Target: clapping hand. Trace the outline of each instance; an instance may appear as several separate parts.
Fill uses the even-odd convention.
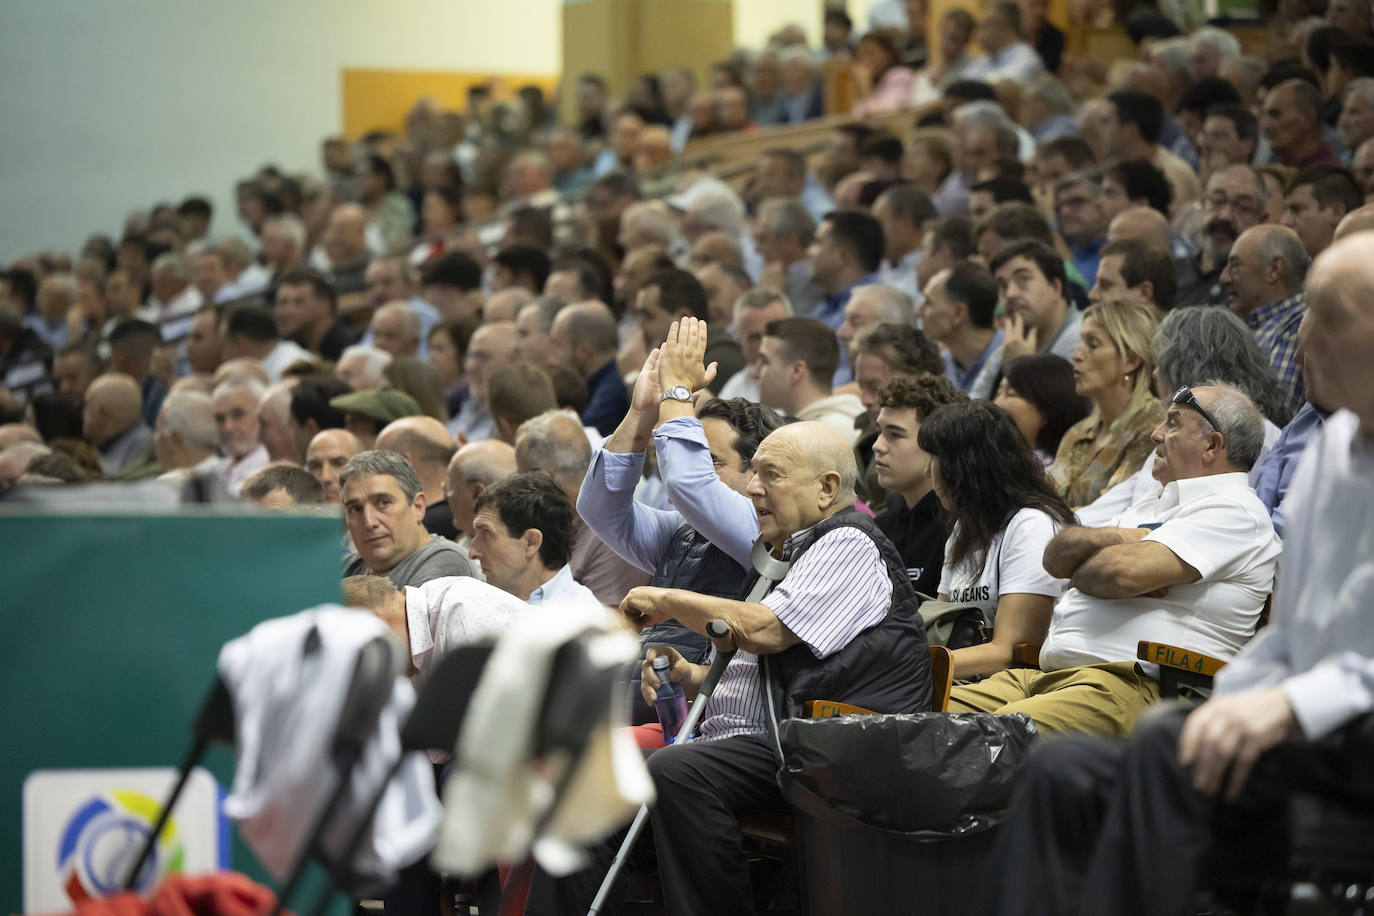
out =
[[[694,392],[706,387],[715,379],[718,363],[712,362],[708,367],[704,362],[708,329],[706,322],[691,317],[673,321],[659,359],[658,370],[660,389],[664,390],[681,385]]]

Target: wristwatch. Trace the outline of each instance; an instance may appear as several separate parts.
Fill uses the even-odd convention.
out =
[[[676,385],[665,390],[661,395],[660,402],[671,399],[687,403],[691,403],[692,397],[692,393],[689,388],[683,385]]]

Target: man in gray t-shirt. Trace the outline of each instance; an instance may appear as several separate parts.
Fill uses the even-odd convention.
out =
[[[348,530],[357,551],[345,558],[344,575],[374,574],[387,576],[397,587],[416,586],[437,578],[449,576],[472,576],[475,571],[473,564],[455,544],[428,532],[422,523],[427,505],[419,476],[408,460],[397,452],[371,450],[358,453],[345,464],[340,473],[341,494]]]

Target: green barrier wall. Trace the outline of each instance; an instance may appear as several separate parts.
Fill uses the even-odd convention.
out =
[[[196,510],[195,514],[79,516],[0,514],[0,618],[5,626],[0,652],[0,911],[19,914],[22,905],[21,790],[25,775],[38,768],[178,766],[190,745],[190,726],[212,679],[219,648],[260,621],[340,599],[340,520],[335,516],[225,513]],[[205,763],[226,788],[232,778],[232,751],[218,748]],[[237,838],[233,850],[233,867],[264,881],[263,873]]]

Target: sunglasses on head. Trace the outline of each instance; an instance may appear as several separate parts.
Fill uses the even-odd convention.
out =
[[[1202,406],[1188,386],[1183,386],[1174,393],[1172,400],[1173,404],[1192,409],[1199,413],[1216,431],[1221,432],[1221,426],[1206,409]]]

